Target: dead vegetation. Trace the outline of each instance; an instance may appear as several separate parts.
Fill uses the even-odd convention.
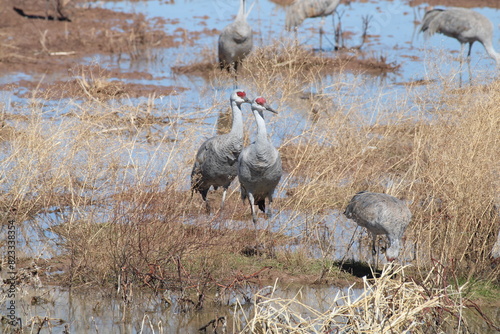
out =
[[[463,315],[463,307],[474,308],[474,304],[461,298],[463,287],[454,287],[443,281],[432,281],[436,278],[443,278],[443,272],[436,266],[422,283],[417,283],[406,275],[404,267],[386,266],[380,277],[370,281],[364,278],[364,288],[358,297],[351,288],[345,292],[339,291],[335,296],[328,311],[318,310],[300,301],[300,295],[290,298],[283,298],[271,287],[261,290],[254,298],[254,313],[244,320],[235,311],[236,332],[241,333],[317,333],[331,332],[354,333],[364,333],[407,332],[418,333],[459,331],[469,333],[473,332]],[[490,319],[485,319],[491,324]]]
[[[374,75],[397,71],[401,65],[393,63],[389,63],[385,57],[365,54],[360,51],[352,52],[345,51],[330,53],[320,53],[309,50],[298,44],[292,41],[284,40],[286,41],[277,41],[270,45],[255,49],[246,59],[244,63],[241,76],[252,76],[257,77],[264,72],[275,75],[290,72],[299,77],[306,75],[310,72],[320,72],[324,74],[335,72],[337,73],[345,71]],[[199,56],[203,59],[190,64],[177,65],[172,68],[174,72],[181,74],[186,74],[199,75],[209,78],[219,74],[218,65],[215,61],[215,55],[208,52],[204,52]]]

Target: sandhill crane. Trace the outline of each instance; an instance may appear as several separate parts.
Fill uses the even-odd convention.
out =
[[[245,12],[245,0],[240,0],[240,7],[237,15],[235,21],[226,26],[222,31],[219,37],[218,44],[219,61],[221,69],[227,68],[229,72],[232,68],[237,71],[238,66],[245,57],[251,52],[253,45],[253,32],[246,20],[253,6],[251,6],[248,12]]]
[[[282,166],[280,154],[267,137],[266,125],[264,120],[263,111],[266,110],[277,113],[274,109],[269,106],[263,97],[258,97],[253,100],[251,107],[257,126],[257,132],[255,140],[252,144],[243,149],[238,160],[238,177],[241,187],[240,186],[242,200],[248,199],[251,207],[252,217],[255,227],[257,222],[257,215],[255,211],[254,205],[258,205],[259,209],[269,216],[271,215],[271,207],[273,193],[281,178],[282,174]],[[268,208],[267,213],[265,202],[266,196],[268,199]]]
[[[312,18],[321,17],[320,34],[320,50],[322,46],[323,25],[325,17],[331,15],[336,9],[340,1],[341,0],[295,0],[286,10],[286,17],[285,26],[286,30],[290,31],[297,28],[307,18]]]
[[[206,204],[207,211],[210,212],[210,206],[207,197],[208,191],[212,185],[216,191],[219,186],[224,188],[221,205],[221,210],[223,207],[227,190],[229,186],[238,173],[238,166],[237,161],[243,147],[243,122],[241,108],[242,104],[251,102],[244,91],[238,89],[233,91],[230,97],[230,101],[232,110],[232,127],[229,133],[213,137],[205,141],[198,150],[191,175],[191,185],[192,193],[197,190],[201,195]]]
[[[398,257],[402,244],[402,237],[411,219],[411,213],[404,201],[401,200],[387,194],[362,191],[354,196],[346,207],[344,214],[347,218],[352,219],[360,226],[365,228],[372,234],[372,255],[376,254],[375,244],[377,235],[386,234],[389,242],[389,247],[386,251],[386,256],[387,260],[392,261]]]
[[[465,43],[469,43],[468,57],[470,57],[472,45],[476,41],[480,42],[485,48],[488,55],[496,61],[497,65],[500,65],[500,54],[496,52],[493,46],[493,25],[489,19],[481,14],[470,9],[460,8],[451,8],[447,9],[432,9],[426,12],[424,16],[420,32],[424,32],[425,36],[429,37],[436,33],[440,33],[458,40],[461,44],[461,63],[463,55]]]
[[[499,230],[498,236],[496,242],[493,247],[491,253],[492,258],[496,259],[500,259],[500,232]]]

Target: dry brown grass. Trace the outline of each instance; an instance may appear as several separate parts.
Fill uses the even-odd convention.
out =
[[[319,73],[323,75],[335,72],[349,71],[357,73],[376,75],[397,71],[401,65],[393,63],[388,63],[384,57],[368,55],[358,51],[353,53],[349,52],[321,53],[311,51],[289,39],[275,40],[272,44],[254,49],[244,62],[238,77],[254,80],[265,81],[269,84],[267,88],[283,85],[282,78],[294,79],[292,81],[308,81],[314,73]],[[204,49],[200,54],[199,59],[189,64],[181,64],[171,67],[175,73],[203,76],[208,79],[220,79],[224,77],[233,75],[218,71],[219,66],[216,62],[217,56],[212,49],[208,50]],[[281,84],[276,85],[277,81]]]
[[[201,110],[182,108],[170,101],[159,107],[153,95],[147,103],[108,103],[108,98],[100,98],[99,87],[108,87],[103,78],[96,76],[90,79],[81,77],[81,88],[89,94],[83,102],[61,101],[57,108],[48,110],[34,90],[30,106],[3,107],[4,121],[15,130],[2,137],[5,152],[0,163],[0,204],[4,211],[14,216],[29,246],[35,246],[34,235],[45,242],[44,256],[56,255],[63,260],[66,284],[119,287],[125,300],[133,287],[150,287],[156,291],[167,288],[202,296],[219,284],[227,286],[238,277],[254,277],[238,272],[237,263],[228,260],[228,254],[238,254],[254,245],[249,207],[239,201],[237,184],[230,188],[225,212],[206,217],[199,195],[190,198],[189,177],[195,151],[203,140],[215,132],[215,127],[206,124],[206,119],[227,112],[227,97],[204,91],[200,94],[210,107]],[[247,61],[238,82],[252,96],[263,94],[281,114],[265,118],[271,135],[282,131],[280,148],[286,172],[277,192],[274,219],[260,219],[260,241],[265,244],[264,251],[253,254],[285,263],[284,267],[314,265],[306,259],[312,256],[308,248],[320,244],[322,248],[323,272],[330,271],[336,237],[306,235],[336,212],[341,212],[352,195],[361,190],[384,192],[410,200],[413,220],[407,232],[407,244],[415,244],[415,263],[423,281],[434,259],[457,275],[498,280],[500,268],[491,266],[488,256],[499,229],[498,204],[500,145],[500,82],[458,91],[436,82],[427,86],[409,87],[398,101],[379,108],[376,114],[366,110],[367,101],[376,103],[381,97],[375,94],[351,96],[364,83],[340,71],[328,84],[324,84],[325,59],[315,58],[316,67],[303,60],[311,56],[306,50],[285,45],[256,51]],[[213,71],[214,85],[232,83],[232,77],[225,72]],[[245,112],[246,134],[255,132],[254,120]],[[57,234],[56,240],[47,238],[47,230]],[[296,133],[298,118],[306,124]],[[190,297],[201,308],[204,301]],[[219,200],[220,193],[209,195]]]
[[[290,299],[280,297],[273,289],[269,294],[268,288],[260,292],[254,297],[254,310],[252,315],[244,318],[235,312],[235,327],[238,333],[321,333],[330,332],[355,333],[401,333],[409,331],[413,333],[443,332],[456,331],[467,333],[472,332],[462,314],[466,303],[461,296],[461,291],[450,286],[437,287],[428,283],[439,273],[429,272],[426,282],[418,283],[406,277],[404,267],[386,266],[380,277],[370,281],[364,278],[364,286],[359,295],[350,289],[345,293],[339,290],[327,311],[318,310],[301,301],[300,294]]]

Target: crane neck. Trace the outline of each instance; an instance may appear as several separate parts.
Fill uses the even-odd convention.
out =
[[[497,52],[490,41],[489,41],[485,43],[484,44],[485,49],[489,56],[495,60],[496,62],[497,67],[499,67],[500,69],[500,53]]]
[[[231,133],[240,137],[243,138],[243,121],[241,107],[237,102],[233,101],[231,101],[232,117],[232,125],[230,133]]]
[[[245,7],[245,0],[240,0],[240,5],[238,13],[236,19],[236,21],[243,20],[246,18]]]
[[[267,133],[265,121],[261,114],[258,110],[252,110],[253,113],[257,124],[257,129],[256,142],[262,141],[266,141],[267,143]]]

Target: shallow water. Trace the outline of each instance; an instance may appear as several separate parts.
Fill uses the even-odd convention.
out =
[[[228,333],[233,333],[235,316],[242,321],[252,315],[252,296],[248,302],[240,295],[233,296],[224,300],[222,305],[214,302],[210,296],[201,311],[182,311],[174,295],[164,298],[139,291],[134,291],[130,304],[117,297],[106,297],[104,292],[96,290],[71,290],[55,287],[25,287],[17,300],[18,317],[22,320],[24,328],[37,333],[42,319],[46,319],[39,333],[156,333],[199,333],[199,329],[218,317],[226,317]],[[248,296],[257,291],[262,295],[268,295],[272,292],[272,297],[294,300],[310,307],[302,310],[301,316],[305,319],[317,317],[310,310],[315,310],[321,313],[329,310],[335,305],[343,305],[336,295],[349,296],[353,301],[360,296],[363,290],[344,288],[340,289],[332,286],[304,286],[279,284],[278,287],[269,286],[248,288]],[[468,309],[465,314],[471,332],[488,334],[496,333]],[[500,313],[498,308],[483,308],[482,311],[492,319],[498,318]],[[165,300],[174,302],[168,305]],[[9,328],[4,326],[3,332]]]
[[[224,316],[227,320],[228,332],[233,333],[233,318],[236,313],[239,317],[250,316],[252,308],[252,301],[245,302],[241,295],[233,296],[224,300],[222,305],[214,303],[212,299],[207,299],[204,309],[200,311],[182,311],[179,307],[180,302],[176,301],[176,297],[170,295],[167,299],[138,291],[133,292],[132,302],[127,304],[118,298],[112,297],[103,297],[101,291],[73,291],[66,289],[54,287],[46,287],[32,288],[26,287],[17,301],[18,315],[23,320],[23,326],[30,328],[36,332],[39,322],[37,317],[50,319],[50,325],[45,323],[40,333],[64,333],[65,329],[72,333],[98,332],[109,333],[198,333],[199,328],[206,325],[213,319]],[[335,300],[335,295],[339,292],[350,295],[353,300],[359,296],[360,290],[354,289],[350,290],[324,286],[320,287],[302,287],[295,285],[287,285],[274,289],[274,296],[286,299],[295,299],[315,309],[323,312],[329,309]],[[265,287],[254,286],[248,289],[248,297],[254,292],[259,291],[263,294],[271,293],[273,286]],[[173,301],[171,305],[165,302],[166,299]],[[307,317],[308,313],[305,309],[303,316]],[[239,310],[235,313],[235,308]]]
[[[386,1],[357,2],[339,5],[344,31],[354,31],[353,37],[345,41],[346,45],[353,46],[359,44],[362,16],[372,16],[369,32],[370,40],[362,49],[369,54],[386,57],[388,61],[402,65],[399,71],[381,76],[342,74],[345,78],[362,83],[354,90],[344,88],[338,102],[345,106],[355,100],[364,104],[364,112],[373,117],[387,105],[394,105],[405,89],[400,83],[423,79],[429,80],[444,77],[458,68],[459,42],[438,34],[425,42],[422,35],[417,34],[418,25],[413,22],[423,18],[424,6],[410,7],[407,1]],[[220,313],[231,314],[231,307],[217,312],[208,306],[203,312],[182,314],[157,299],[137,293],[132,308],[125,311],[120,300],[100,298],[91,294],[75,294],[62,289],[51,289],[47,294],[49,303],[35,306],[28,305],[32,296],[28,294],[22,297],[25,322],[35,315],[62,319],[67,322],[71,333],[85,332],[140,333],[142,328],[152,328],[159,333],[160,321],[165,333],[196,333],[199,328]],[[158,97],[155,101],[158,115],[165,109],[174,110],[180,118],[189,111],[207,109],[218,99],[225,101],[232,86],[211,83],[200,77],[174,74],[171,67],[195,61],[203,48],[216,49],[217,34],[200,33],[200,37],[191,44],[186,43],[177,48],[155,50],[156,60],[135,60],[97,55],[85,59],[84,63],[96,62],[107,68],[117,68],[123,71],[145,71],[153,75],[153,80],[139,79],[135,83],[187,87],[187,91],[174,96]],[[238,9],[238,1],[218,0],[194,0],[158,1],[143,1],[99,2],[89,4],[122,11],[143,13],[148,17],[161,16],[167,20],[166,30],[183,41],[181,28],[200,32],[207,28],[220,30],[232,20]],[[322,244],[335,244],[336,248],[317,248],[314,256],[341,259],[350,248],[349,257],[363,259],[358,236],[353,234],[355,225],[333,211],[320,217],[291,216],[289,212],[280,212],[272,223],[277,232],[280,228],[280,221],[287,221],[290,234],[311,237],[317,230],[326,241]],[[257,0],[249,18],[255,31],[255,46],[267,45],[273,40],[291,34],[284,31],[284,8],[266,0]],[[280,145],[284,139],[302,131],[308,124],[305,115],[295,114],[289,107],[282,111],[287,124],[273,118],[268,123],[276,129],[272,132],[274,144]],[[328,298],[338,290],[334,287],[302,287],[304,303],[324,309],[330,304]],[[493,75],[494,62],[486,56],[483,46],[475,44],[471,64],[473,77],[482,73]],[[313,49],[319,45],[316,29],[320,19],[305,20],[299,31],[299,40]],[[64,101],[45,102],[44,117],[55,123],[67,107]],[[152,161],[149,150],[143,146],[123,154],[132,156],[139,167]],[[22,80],[41,80],[24,73],[0,76],[0,84]],[[1,92],[1,100],[9,109],[12,102],[24,104],[28,100],[19,98],[10,92]],[[489,8],[475,8],[494,22],[500,22],[500,11]],[[204,133],[216,132],[217,114],[206,118]],[[328,88],[344,78],[333,74],[325,77],[324,85]],[[286,296],[295,295],[298,287],[282,288],[281,292]],[[326,19],[325,30],[331,34],[327,36],[332,41],[332,19]],[[59,325],[41,332],[63,333],[64,325]],[[57,221],[57,215],[39,217],[40,221]],[[36,243],[32,249],[34,254],[40,254],[44,247]],[[326,55],[335,56],[331,46],[326,42]],[[128,102],[132,104],[144,103],[148,99],[142,98]],[[494,44],[498,45],[500,35],[496,26]],[[407,246],[406,257],[411,259],[411,247]],[[470,79],[464,70],[464,83]],[[27,238],[35,240],[36,231]],[[156,169],[159,173],[162,167],[160,163]],[[498,311],[492,317],[500,318]],[[43,80],[60,79],[47,77]],[[55,236],[46,235],[50,240]]]

